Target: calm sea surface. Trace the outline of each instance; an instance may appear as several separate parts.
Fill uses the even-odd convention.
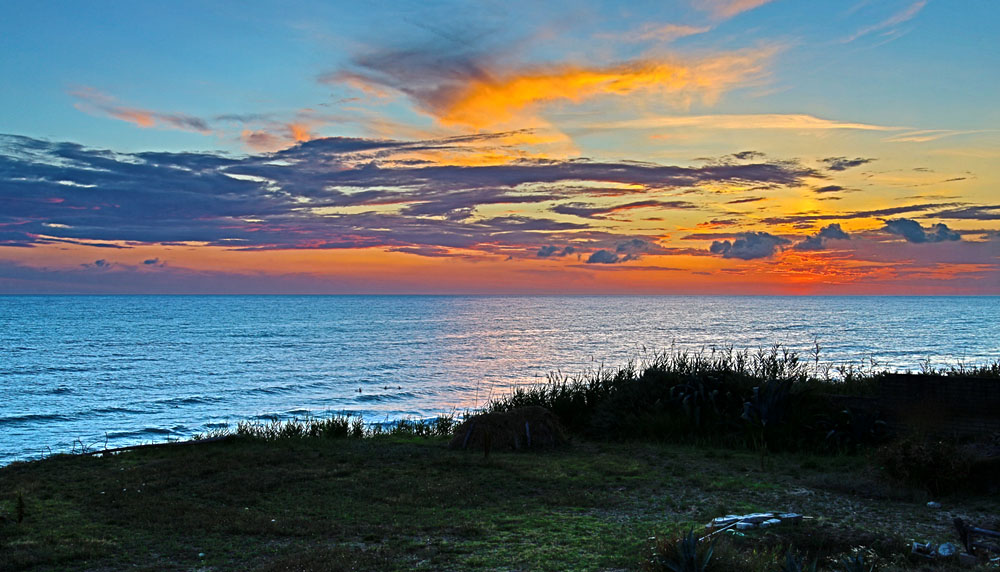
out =
[[[820,342],[820,364],[877,366],[897,370],[917,370],[929,360],[931,366],[980,365],[1000,358],[1000,297],[599,297],[270,296],[85,296],[0,297],[0,463],[78,449],[182,438],[240,420],[273,416],[288,418],[342,412],[361,413],[368,422],[427,417],[473,408],[515,386],[545,381],[548,372],[579,373],[602,364],[613,367],[655,351],[707,351],[728,346],[754,350],[777,343],[799,351],[810,362],[815,341]]]

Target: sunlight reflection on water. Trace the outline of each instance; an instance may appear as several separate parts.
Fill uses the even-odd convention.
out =
[[[917,370],[926,359],[935,367],[960,363],[976,365],[1000,358],[1000,305],[997,298],[941,297],[513,297],[355,296],[247,297],[0,297],[0,395],[0,462],[72,449],[74,441],[113,445],[186,437],[223,423],[268,415],[289,416],[343,412],[362,413],[368,421],[429,416],[472,408],[520,384],[541,382],[555,369],[571,375],[603,364],[611,368],[659,350],[705,351],[732,346],[754,350],[780,342],[810,361],[814,341],[819,341],[823,364],[879,366],[895,370]]]

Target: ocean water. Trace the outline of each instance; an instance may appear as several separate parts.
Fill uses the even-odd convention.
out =
[[[1000,358],[1000,297],[687,297],[263,296],[0,296],[0,464],[80,449],[184,438],[239,420],[270,417],[289,418],[343,412],[363,415],[368,422],[427,417],[473,409],[518,385],[544,382],[551,371],[574,374],[600,366],[615,367],[658,351],[710,351],[730,346],[752,350],[780,343],[812,362],[814,343],[820,344],[820,363],[906,370],[962,364],[981,365]]]

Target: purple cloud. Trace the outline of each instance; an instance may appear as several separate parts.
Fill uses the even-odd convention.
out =
[[[916,243],[934,242],[957,241],[961,240],[961,236],[956,232],[950,229],[944,223],[939,223],[932,226],[927,231],[917,222],[910,219],[901,218],[887,221],[884,229],[889,233],[903,237],[907,242]]]
[[[875,160],[874,158],[866,158],[858,157],[851,159],[844,157],[830,157],[819,160],[826,165],[826,168],[831,171],[842,171],[869,163]]]
[[[825,248],[827,240],[835,239],[840,240],[846,240],[851,239],[849,235],[841,229],[839,223],[835,223],[824,227],[814,235],[808,237],[795,245],[793,248],[797,250],[821,250]]]
[[[585,219],[638,208],[691,209],[697,206],[687,201],[639,200],[608,207],[577,205],[580,197],[607,194],[607,185],[637,186],[637,193],[729,183],[780,185],[798,185],[814,172],[795,163],[723,164],[689,167],[630,162],[562,161],[526,161],[490,166],[430,165],[399,160],[399,154],[422,149],[463,149],[493,141],[502,135],[486,134],[424,141],[403,141],[333,138],[313,140],[276,153],[235,157],[214,153],[118,153],[65,142],[52,142],[16,136],[0,136],[0,245],[27,247],[58,242],[124,249],[137,244],[179,244],[195,242],[241,250],[370,248],[411,249],[414,254],[439,255],[455,248],[505,254],[573,242],[576,249],[614,249],[629,237],[582,222],[555,221],[541,216],[476,217],[482,205],[555,203],[557,212],[575,211]],[[625,252],[619,258],[641,254]]]
[[[720,241],[715,241],[711,244],[709,252],[720,255],[724,258],[735,258],[746,260],[771,257],[782,245],[789,244],[789,240],[763,232],[747,232],[742,234],[732,242],[728,240]]]

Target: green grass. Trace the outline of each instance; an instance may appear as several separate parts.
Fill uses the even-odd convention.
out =
[[[1000,510],[1000,497],[969,493],[967,487],[939,487],[939,492],[966,491],[936,497],[947,509],[927,509],[926,479],[898,477],[895,484],[884,480],[875,464],[946,466],[948,443],[936,448],[907,447],[904,439],[874,452],[876,419],[847,411],[824,395],[874,395],[881,375],[874,367],[823,369],[777,347],[753,353],[662,354],[647,362],[572,378],[554,377],[549,384],[516,391],[487,405],[494,413],[529,404],[548,407],[575,436],[572,446],[541,452],[453,451],[444,446],[457,424],[455,417],[372,426],[353,416],[245,422],[186,443],[96,455],[58,455],[43,460],[0,467],[0,570],[564,570],[663,570],[682,535],[720,515],[774,510],[802,513],[812,517],[800,525],[719,538],[707,570],[773,572],[786,563],[788,550],[829,570],[860,552],[883,571],[923,569],[906,559],[909,541],[954,541],[953,517],[991,526]],[[1000,377],[1000,361],[990,366],[933,371],[934,375]]]
[[[0,570],[412,570],[617,570],[643,567],[654,545],[724,513],[790,509],[816,517],[798,528],[727,540],[715,557],[732,569],[776,569],[788,541],[819,554],[841,557],[853,542],[873,542],[894,566],[909,539],[953,541],[946,512],[927,509],[919,493],[900,491],[888,496],[861,456],[809,457],[773,454],[763,469],[755,452],[652,443],[577,442],[569,447],[548,452],[493,453],[487,461],[480,452],[447,450],[444,438],[384,435],[362,439],[248,438],[144,449],[104,456],[63,456],[0,467]],[[975,521],[1000,510],[1000,499],[986,497],[944,498],[948,512]],[[24,499],[24,522],[14,519],[18,494]]]

